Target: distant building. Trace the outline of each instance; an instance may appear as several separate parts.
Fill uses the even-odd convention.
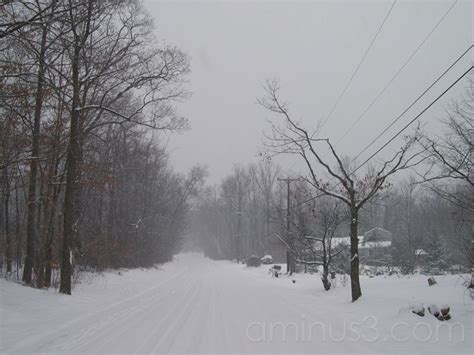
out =
[[[361,262],[368,265],[383,265],[391,262],[392,258],[392,233],[380,227],[376,227],[364,233],[362,240],[359,239],[359,253]]]
[[[391,244],[392,238],[392,233],[384,229],[379,227],[375,227],[364,233],[364,241],[367,242],[390,242]]]
[[[379,227],[376,227],[364,233],[364,235],[358,237],[359,241],[359,255],[361,263],[369,265],[384,265],[392,261],[392,236],[391,232]],[[345,237],[343,238],[333,238],[332,243],[333,247],[345,245],[350,246],[350,237]]]

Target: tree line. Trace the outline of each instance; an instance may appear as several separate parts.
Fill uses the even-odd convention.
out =
[[[265,96],[258,102],[275,116],[270,133],[266,134],[264,161],[257,165],[235,166],[231,174],[218,186],[208,190],[201,198],[193,216],[200,245],[209,257],[237,259],[251,255],[275,254],[278,261],[283,261],[284,250],[288,251],[292,260],[289,264],[290,274],[295,264],[323,267],[322,282],[327,291],[331,286],[328,277],[330,271],[341,271],[351,275],[351,298],[356,301],[362,294],[359,278],[359,236],[373,228],[383,228],[392,234],[392,259],[384,266],[397,268],[403,273],[412,273],[420,266],[428,272],[435,269],[445,270],[450,266],[457,265],[467,270],[473,266],[474,204],[473,166],[474,118],[474,88],[472,77],[468,77],[463,95],[457,98],[447,107],[441,135],[428,134],[418,127],[411,133],[405,136],[401,147],[385,160],[360,166],[351,156],[341,156],[329,139],[319,137],[318,128],[311,130],[292,117],[287,104],[279,96],[278,81],[268,81],[265,90]],[[287,172],[271,162],[271,158],[282,154],[291,155],[304,163],[306,170],[302,175]],[[351,238],[349,248],[341,248],[336,238],[347,237]],[[290,175],[294,177],[286,188],[277,178]],[[287,202],[285,189],[289,189],[291,184]]]
[[[189,200],[205,176],[204,168],[194,168],[187,176],[173,172],[162,138],[165,134],[187,129],[187,121],[176,112],[176,105],[187,97],[185,82],[190,69],[188,56],[175,46],[159,45],[150,16],[138,1],[121,1],[30,0],[3,3],[0,9],[0,159],[1,198],[0,226],[3,236],[1,244],[8,276],[18,269],[24,284],[40,287],[50,287],[52,270],[60,269],[60,292],[70,294],[75,270],[82,267],[94,268],[147,266],[169,260],[180,247],[185,230],[184,220],[189,212]]]
[[[5,2],[0,8],[0,222],[2,259],[7,275],[21,274],[23,283],[38,287],[50,287],[54,270],[60,270],[60,292],[70,295],[75,269],[146,266],[170,260],[191,230],[192,242],[212,258],[240,260],[254,254],[271,254],[280,259],[287,253],[292,264],[323,266],[323,287],[330,289],[329,271],[342,268],[350,274],[352,299],[357,300],[362,294],[359,278],[359,235],[376,226],[389,230],[393,236],[393,264],[403,272],[414,272],[419,249],[431,249],[437,260],[428,261],[434,265],[443,253],[448,265],[456,260],[465,265],[473,265],[472,241],[474,218],[474,184],[472,175],[474,84],[470,76],[464,93],[447,108],[441,135],[426,134],[420,128],[407,135],[399,148],[385,160],[358,163],[353,157],[341,155],[331,140],[321,136],[319,127],[308,127],[297,120],[281,96],[278,81],[268,81],[259,103],[272,117],[270,132],[266,135],[264,160],[256,164],[237,165],[218,186],[202,189],[207,170],[196,166],[187,174],[177,174],[170,165],[163,136],[188,128],[187,120],[178,114],[176,106],[189,95],[184,86],[189,72],[189,57],[178,48],[160,43],[154,34],[153,21],[139,2],[128,0],[28,0]],[[278,179],[293,175],[272,162],[272,157],[283,154],[299,159],[306,169],[286,185]],[[350,236],[350,249],[345,251],[336,246],[335,238]],[[412,176],[403,181],[401,174]]]

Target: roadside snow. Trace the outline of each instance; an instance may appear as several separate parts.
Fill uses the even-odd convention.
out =
[[[355,303],[350,303],[350,285],[348,279],[345,287],[338,281],[335,289],[325,292],[317,274],[298,274],[274,278],[268,275],[268,266],[251,268],[223,261],[212,261],[195,254],[185,254],[159,269],[122,271],[120,275],[116,272],[94,277],[78,286],[71,297],[51,291],[35,290],[0,279],[0,352],[125,353],[190,352],[194,353],[267,352],[427,352],[472,353],[473,347],[474,312],[473,303],[458,276],[437,276],[438,285],[429,287],[424,276],[402,277],[361,277],[363,297]],[[451,306],[451,321],[441,322],[430,315],[419,317],[411,312],[412,307],[431,304]]]

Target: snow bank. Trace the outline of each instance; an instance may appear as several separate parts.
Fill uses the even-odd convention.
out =
[[[471,353],[473,344],[473,303],[458,276],[442,276],[437,278],[438,285],[428,287],[425,276],[361,278],[363,298],[351,304],[349,281],[344,288],[342,279],[337,280],[336,287],[328,292],[324,291],[318,274],[297,274],[273,279],[268,273],[268,266],[253,268],[224,261],[212,261],[196,254],[179,256],[176,262],[167,264],[159,269],[122,271],[92,278],[78,287],[72,296],[64,296],[53,291],[35,290],[0,279],[0,352],[87,353],[210,353],[304,352],[308,353],[361,352],[422,352]],[[428,313],[423,318],[411,312],[419,304],[424,305],[450,305],[452,320],[441,322]]]

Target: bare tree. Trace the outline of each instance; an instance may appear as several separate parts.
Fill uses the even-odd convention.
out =
[[[27,223],[27,247],[25,263],[24,267],[23,280],[26,284],[31,284],[32,278],[33,261],[35,256],[35,244],[37,244],[37,218],[36,214],[38,210],[37,195],[37,186],[38,164],[40,149],[39,141],[40,139],[40,132],[41,118],[43,106],[45,81],[46,53],[48,45],[49,18],[46,17],[41,23],[41,37],[36,59],[37,63],[37,76],[36,81],[34,115],[32,135],[32,142],[29,183]],[[45,17],[54,13],[56,0],[53,0],[47,7],[49,10],[45,13],[41,7],[35,11]],[[42,285],[42,278],[41,278],[40,285]]]
[[[264,211],[262,213],[260,218],[264,220],[264,225],[262,230],[262,234],[258,236],[257,240],[259,241],[260,245],[264,252],[268,252],[269,245],[273,239],[272,232],[274,228],[274,224],[272,224],[272,214],[274,210],[275,200],[275,191],[277,184],[277,180],[281,170],[279,166],[273,164],[269,161],[261,161],[251,170],[254,174],[254,179],[260,193]]]
[[[207,188],[198,196],[196,206],[193,210],[193,229],[195,233],[195,241],[194,246],[201,249],[206,255],[212,258],[220,258],[237,259],[237,257],[247,257],[253,254],[258,255],[271,254],[278,260],[282,255],[283,249],[280,241],[274,238],[274,233],[281,228],[281,210],[275,206],[278,199],[277,179],[280,168],[269,161],[244,166],[238,165],[234,166],[231,173],[221,182],[220,186]]]
[[[152,20],[139,1],[84,1],[28,0],[4,3],[0,8],[0,126],[1,140],[0,160],[1,204],[0,225],[6,245],[7,269],[11,269],[16,234],[17,270],[24,245],[22,234],[27,234],[25,283],[49,287],[53,268],[61,264],[61,292],[70,294],[73,275],[73,265],[94,267],[145,266],[170,260],[179,247],[186,229],[191,202],[205,177],[203,169],[194,169],[188,177],[175,173],[168,162],[167,153],[154,131],[175,131],[187,128],[187,121],[176,112],[175,105],[187,97],[184,86],[189,67],[188,56],[174,46],[157,46]]]
[[[162,130],[177,130],[185,127],[185,120],[177,116],[171,103],[185,97],[185,93],[181,86],[184,76],[189,70],[186,55],[174,48],[154,48],[151,23],[141,6],[134,2],[98,2],[90,0],[77,7],[74,2],[68,2],[69,14],[60,24],[58,29],[66,33],[61,39],[68,53],[70,65],[70,76],[66,73],[60,74],[67,79],[66,86],[71,94],[68,106],[70,117],[69,141],[66,162],[67,175],[65,189],[64,228],[61,276],[61,292],[71,294],[71,274],[72,242],[77,231],[78,223],[77,209],[80,205],[78,192],[81,169],[82,142],[97,129],[105,125],[117,125],[136,124]]]
[[[430,163],[427,170],[421,175],[422,181],[440,196],[456,207],[456,214],[461,227],[458,233],[462,236],[461,243],[461,248],[466,252],[472,268],[471,287],[474,288],[474,239],[472,239],[472,226],[474,222],[474,127],[474,79],[470,75],[464,95],[460,99],[453,101],[447,111],[447,117],[443,122],[444,130],[442,136],[425,136],[418,141]],[[453,182],[456,184],[447,184],[443,182]]]
[[[307,266],[322,266],[323,270],[321,280],[326,291],[331,289],[331,282],[329,278],[333,260],[346,250],[335,247],[333,243],[334,237],[338,235],[340,227],[345,217],[345,213],[342,211],[340,202],[327,196],[322,196],[302,204],[297,202],[297,207],[293,209],[293,213],[294,217],[291,221],[291,231],[290,235],[286,235],[278,236],[290,251],[295,262]],[[304,199],[308,193],[303,189],[304,193],[301,194]],[[295,199],[301,202],[302,199]]]
[[[52,20],[51,15],[53,12],[55,17],[63,15],[65,11],[54,11],[54,1],[23,0],[25,1],[5,1],[5,3],[0,6],[0,14],[3,15],[2,12],[8,12],[10,16],[0,16],[0,39],[4,38],[10,35],[15,34],[20,31],[25,27],[38,26],[44,25],[47,22]]]
[[[473,159],[474,151],[474,79],[470,77],[465,93],[462,98],[453,102],[447,111],[447,118],[442,122],[445,129],[442,135],[438,136],[423,136],[419,141],[430,163],[429,168],[422,174],[423,182],[432,183],[428,186],[445,198],[465,209],[470,210],[474,215],[474,199],[471,194],[466,194],[461,191],[443,189],[442,186],[436,185],[435,182],[445,180],[450,180],[458,183],[462,191],[464,186],[467,191],[473,191],[474,187],[474,163]]]
[[[413,273],[415,269],[417,255],[416,250],[418,245],[415,239],[415,233],[414,229],[415,221],[415,216],[417,185],[414,177],[410,176],[402,185],[400,191],[400,217],[397,224],[401,227],[399,235],[401,239],[399,242],[399,253],[397,253],[398,258],[397,263],[404,274],[409,273]]]
[[[361,208],[387,186],[387,179],[398,171],[409,168],[419,163],[418,154],[408,155],[415,139],[410,139],[392,158],[387,160],[377,169],[371,169],[365,174],[359,177],[351,169],[350,164],[344,163],[342,158],[337,154],[329,139],[315,138],[317,131],[312,132],[305,128],[291,116],[287,104],[280,99],[278,81],[267,81],[265,88],[266,96],[259,100],[260,104],[269,111],[283,118],[284,124],[280,125],[272,124],[272,134],[268,137],[267,148],[271,154],[293,154],[298,156],[305,162],[309,174],[303,178],[320,193],[336,198],[345,204],[349,210],[350,218],[351,258],[351,283],[352,301],[356,300],[362,295],[359,278],[358,232],[359,214]],[[326,145],[335,161],[335,169],[317,146],[322,143]],[[317,173],[317,168],[321,168],[330,179],[321,178]]]

